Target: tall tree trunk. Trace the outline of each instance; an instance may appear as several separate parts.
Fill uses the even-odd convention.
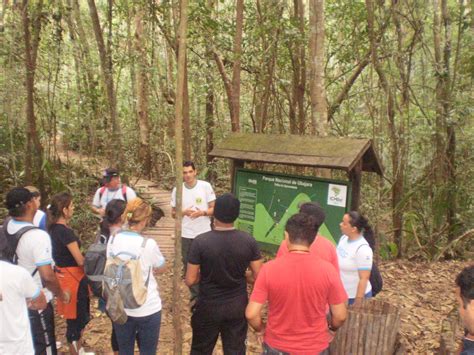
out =
[[[455,154],[456,140],[454,127],[450,120],[450,112],[452,103],[451,94],[451,73],[450,68],[451,46],[451,40],[450,19],[447,7],[447,0],[433,0],[433,11],[434,15],[433,22],[433,32],[436,81],[435,97],[436,103],[436,112],[434,141],[435,151],[432,164],[434,191],[437,191],[438,198],[434,201],[443,201],[441,211],[446,214],[446,220],[438,218],[434,218],[435,228],[440,229],[445,221],[448,225],[448,236],[451,241],[455,236],[454,232],[456,208],[455,179]]]
[[[293,55],[294,66],[293,73],[293,100],[294,102],[293,107],[297,107],[296,111],[298,119],[297,130],[301,135],[305,134],[306,126],[305,101],[306,77],[306,58],[304,41],[305,35],[305,26],[304,5],[303,0],[294,0],[294,17],[298,24],[299,35],[300,37],[296,44],[295,52]]]
[[[183,151],[185,160],[192,160],[192,137],[191,130],[190,113],[189,96],[188,81],[187,58],[187,54],[185,57],[184,81],[183,104]]]
[[[21,8],[22,14],[23,34],[25,49],[25,61],[26,77],[25,84],[27,96],[26,105],[27,131],[27,149],[25,163],[25,182],[28,184],[36,184],[44,196],[43,150],[37,130],[34,103],[34,85],[38,48],[40,40],[41,24],[41,15],[43,4],[41,0],[37,1],[33,14],[33,20],[30,22],[29,5],[28,0],[23,0]]]
[[[151,176],[151,160],[150,137],[150,126],[148,108],[149,82],[147,73],[148,69],[147,54],[145,50],[146,46],[146,35],[144,32],[143,15],[143,10],[141,6],[138,6],[135,16],[135,24],[136,28],[135,35],[135,49],[137,57],[138,71],[136,78],[137,100],[137,119],[140,136],[140,140],[139,159],[142,164],[144,173],[149,179]]]
[[[175,251],[173,283],[173,314],[174,336],[174,354],[182,355],[182,349],[181,308],[180,286],[181,284],[181,234],[182,210],[182,190],[183,184],[182,173],[183,153],[182,148],[183,138],[182,134],[183,124],[183,102],[185,87],[186,44],[188,0],[181,0],[180,7],[180,18],[178,40],[178,63],[176,93],[175,118],[176,172],[176,209],[175,232]]]
[[[232,90],[231,107],[232,105],[231,127],[232,131],[236,132],[240,131],[240,82],[241,64],[242,46],[243,28],[244,6],[244,0],[236,0],[236,29],[234,37],[234,46],[233,50],[234,60],[232,78]]]
[[[243,25],[244,0],[236,0],[236,31],[234,35],[233,56],[233,63],[232,78],[230,79],[226,72],[224,64],[214,47],[212,52],[224,85],[228,101],[229,112],[231,121],[231,128],[232,132],[240,132],[240,81],[241,63],[242,47]]]
[[[81,60],[81,69],[85,71],[86,75],[86,79],[85,80],[87,87],[86,93],[87,101],[92,117],[93,123],[87,125],[89,134],[88,138],[91,155],[95,155],[97,147],[97,132],[96,134],[97,127],[101,122],[99,112],[96,91],[97,87],[97,83],[94,77],[89,45],[89,41],[87,37],[83,26],[80,8],[78,0],[68,0],[68,6],[72,8],[72,14],[75,21],[77,33],[79,39],[78,44],[80,47],[83,58]]]
[[[390,85],[386,77],[383,69],[378,58],[378,44],[376,40],[374,24],[374,0],[366,0],[367,18],[370,43],[372,64],[378,76],[380,84],[386,96],[386,110],[391,146],[392,169],[395,177],[397,176],[398,164],[400,160],[399,153],[399,149],[395,123],[395,101],[393,89]],[[392,187],[392,221],[394,233],[394,241],[398,249],[397,257],[402,257],[402,242],[403,220],[403,212],[399,207],[399,203],[402,197],[403,191],[399,191],[404,185],[395,182]]]
[[[311,31],[310,40],[310,71],[311,75],[310,86],[311,110],[311,120],[312,126],[311,133],[314,135],[323,136],[327,136],[327,113],[328,115],[326,97],[324,67],[325,52],[324,48],[325,34],[324,5],[324,0],[310,0],[310,27]]]
[[[276,60],[276,53],[278,49],[278,43],[280,32],[280,27],[278,22],[274,24],[273,20],[282,18],[283,7],[281,3],[270,1],[258,1],[257,3],[257,16],[260,28],[269,28],[269,21],[272,21],[271,28],[261,34],[261,38],[262,46],[261,50],[265,55],[257,75],[255,113],[255,118],[254,131],[258,133],[264,133],[268,119],[268,113],[275,72]]]
[[[96,7],[95,0],[88,0],[89,9],[98,50],[103,80],[107,95],[111,129],[111,137],[110,142],[113,149],[110,155],[110,163],[114,165],[116,164],[120,169],[124,163],[123,159],[121,136],[121,128],[118,121],[116,96],[115,92],[112,68],[111,65],[111,53],[107,52],[104,41],[99,18]]]

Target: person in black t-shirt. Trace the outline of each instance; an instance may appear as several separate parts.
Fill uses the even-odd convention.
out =
[[[58,280],[63,291],[69,291],[71,295],[71,303],[65,304],[58,299],[57,306],[58,313],[65,317],[67,321],[67,328],[66,337],[69,344],[70,354],[78,354],[81,347],[81,340],[82,332],[90,319],[89,310],[89,294],[87,280],[83,271],[84,257],[80,250],[81,242],[74,232],[69,226],[69,222],[72,217],[74,211],[74,207],[71,194],[63,192],[53,196],[51,203],[48,209],[49,214],[48,219],[51,223],[49,227],[49,232],[51,237],[53,258],[56,264]]]
[[[226,193],[216,199],[214,211],[214,230],[202,234],[196,237],[189,252],[186,276],[186,283],[188,287],[199,283],[199,296],[191,320],[191,324],[193,332],[191,354],[211,354],[220,333],[225,354],[245,354],[246,349],[245,342],[247,331],[247,322],[245,318],[245,309],[248,302],[246,270],[250,267],[251,273],[249,280],[256,278],[262,264],[262,258],[255,239],[249,234],[235,229],[233,224],[239,215],[240,201],[231,194]]]

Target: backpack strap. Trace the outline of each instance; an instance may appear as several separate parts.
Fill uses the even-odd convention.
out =
[[[99,190],[99,201],[100,201],[106,189],[106,186],[102,186]]]
[[[149,238],[145,237],[143,237],[143,241],[141,245],[142,252],[142,254],[146,246],[146,244]],[[149,283],[151,272],[152,267],[149,267],[148,274],[147,278],[145,282],[145,285],[147,288]]]
[[[4,221],[3,226],[2,226],[8,245],[11,249],[13,260],[12,260],[16,265],[18,259],[16,251],[20,240],[22,236],[30,230],[39,229],[38,227],[31,225],[25,226],[13,234],[8,233],[7,225],[13,218],[7,217]],[[30,276],[34,276],[38,272],[38,268],[36,267]]]
[[[122,195],[124,199],[124,200],[127,204],[128,201],[127,200],[127,186],[124,184],[122,184]]]

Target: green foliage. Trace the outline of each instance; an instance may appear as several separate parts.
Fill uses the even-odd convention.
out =
[[[379,60],[388,85],[394,94],[394,123],[387,119],[387,98],[374,66],[369,63],[355,81],[330,122],[329,133],[336,136],[373,138],[386,173],[382,179],[365,173],[363,180],[362,210],[378,228],[382,256],[389,259],[398,253],[393,240],[392,213],[400,211],[404,219],[402,251],[409,257],[436,258],[442,253],[447,256],[462,256],[468,245],[464,240],[453,244],[453,238],[474,227],[474,188],[471,180],[474,175],[472,104],[472,80],[474,73],[472,42],[472,4],[460,9],[458,1],[449,1],[451,46],[450,71],[441,73],[451,77],[449,113],[439,125],[436,93],[439,74],[434,62],[433,9],[431,1],[412,0],[403,2],[376,2],[375,21]],[[66,189],[77,195],[77,201],[85,201],[94,182],[80,174],[60,170],[56,153],[61,147],[98,157],[110,153],[112,131],[108,115],[108,104],[99,63],[99,58],[86,2],[80,2],[80,18],[87,42],[79,38],[79,22],[75,14],[62,2],[44,2],[35,84],[35,110],[38,131],[45,154],[43,170],[46,177],[48,194]],[[179,2],[169,0],[158,2],[118,0],[114,2],[110,27],[107,18],[108,2],[96,0],[106,45],[112,52],[112,63],[126,172],[134,177],[143,175],[143,165],[139,158],[140,134],[137,119],[137,96],[136,79],[139,55],[135,48],[135,18],[138,9],[144,12],[146,72],[150,84],[148,114],[150,121],[150,142],[153,164],[152,178],[167,188],[174,185],[174,108],[176,77],[176,29],[178,24]],[[270,80],[265,133],[288,133],[297,46],[304,45],[306,65],[304,95],[306,128],[310,128],[309,85],[309,4],[305,0],[305,17],[303,34],[294,15],[293,1],[246,1],[245,2],[240,104],[242,131],[255,131],[257,108],[261,103],[273,59],[275,69]],[[202,176],[212,180],[222,192],[229,189],[229,163],[220,159],[207,165],[207,135],[212,134],[214,144],[226,137],[230,130],[228,98],[212,52],[216,52],[223,61],[227,77],[231,79],[234,60],[233,43],[235,32],[235,1],[190,1],[187,58],[191,136],[187,142]],[[20,12],[14,5],[4,5],[3,44],[0,49],[2,111],[0,115],[0,187],[2,191],[24,182],[26,139],[23,31]],[[370,45],[365,2],[328,0],[325,4],[325,79],[328,104],[333,104],[355,69],[369,54]],[[438,135],[444,141],[439,144],[446,153],[446,127],[453,127],[456,135],[454,182],[444,178],[436,182],[435,173],[443,163],[434,159]],[[96,222],[82,202],[76,213],[77,228],[84,223],[88,231]],[[396,206],[392,204],[392,187],[403,166],[403,190]],[[400,64],[410,68],[407,110],[403,106],[403,79]],[[448,230],[446,215],[451,206],[447,201],[452,194],[456,203],[454,221]],[[206,101],[209,94],[214,94],[212,122],[206,121]],[[394,150],[407,149],[400,161],[394,161]],[[394,17],[400,15],[401,37],[400,44]],[[335,176],[345,179],[347,174],[336,172]],[[443,43],[445,31],[439,34]]]

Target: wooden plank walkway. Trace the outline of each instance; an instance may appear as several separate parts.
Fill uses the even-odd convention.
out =
[[[164,216],[158,221],[154,227],[147,228],[143,234],[149,238],[153,238],[157,243],[166,261],[167,271],[163,274],[156,277],[158,282],[159,290],[162,301],[162,320],[161,324],[158,354],[170,354],[173,352],[174,336],[172,316],[173,292],[172,288],[174,251],[174,229],[175,221],[171,216],[171,208],[170,204],[171,194],[169,190],[160,189],[157,183],[149,180],[133,177],[130,177],[131,186],[137,193],[142,198],[148,202],[157,206],[164,212]],[[105,162],[87,157],[82,156],[74,152],[59,152],[59,158],[65,163],[79,166],[86,169],[89,173],[99,176],[107,166]],[[183,324],[184,341],[190,341],[189,311],[182,316]],[[188,295],[188,291],[183,282],[181,286],[181,294],[185,296],[181,299],[187,299]],[[189,349],[189,345],[185,345],[183,349],[185,351]]]

